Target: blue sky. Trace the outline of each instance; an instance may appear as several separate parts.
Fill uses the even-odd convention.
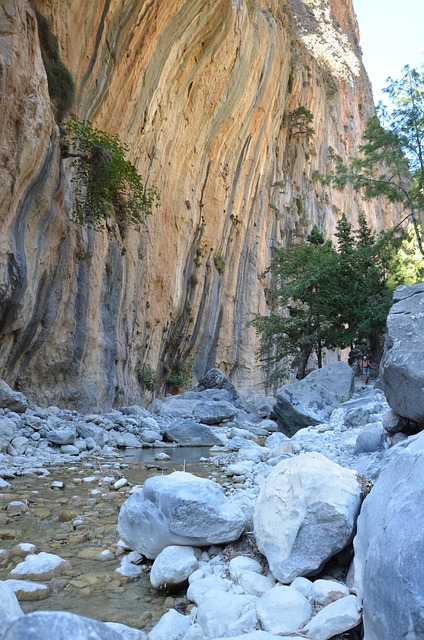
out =
[[[374,99],[376,103],[381,99],[387,103],[387,98],[380,90],[386,85],[386,79],[390,76],[395,79],[400,77],[402,68],[407,64],[413,67],[418,67],[424,64],[424,0],[353,0],[354,7],[359,25],[364,64],[373,86]]]

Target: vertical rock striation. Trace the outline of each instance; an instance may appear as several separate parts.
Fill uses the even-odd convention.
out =
[[[75,115],[119,137],[130,146],[130,157],[149,186],[157,185],[162,202],[141,233],[112,224],[103,233],[81,228],[71,218],[72,187],[70,163],[60,157],[60,130],[54,119],[39,47],[34,8],[27,0],[5,0],[0,7],[0,213],[2,220],[0,252],[0,373],[9,383],[41,403],[66,403],[83,410],[139,401],[142,396],[138,373],[143,362],[153,366],[161,380],[189,364],[197,378],[213,365],[223,369],[237,386],[260,381],[260,370],[254,367],[256,337],[247,323],[254,312],[264,312],[270,284],[268,270],[272,246],[289,241],[293,233],[304,233],[315,223],[330,237],[343,210],[354,223],[360,203],[351,191],[340,193],[323,188],[315,176],[325,170],[334,153],[346,158],[357,145],[367,117],[373,112],[370,86],[361,62],[357,27],[351,0],[147,0],[37,1],[36,6],[58,36],[62,57],[76,83]],[[310,138],[295,133],[288,114],[303,105],[314,114],[315,135]],[[376,204],[367,207],[368,220],[378,229],[390,224],[393,213]]]

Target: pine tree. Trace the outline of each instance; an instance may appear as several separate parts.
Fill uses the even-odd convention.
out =
[[[337,248],[329,241],[325,241],[321,232],[315,226],[305,241],[288,248],[277,248],[270,268],[278,283],[273,295],[275,307],[269,316],[256,316],[252,322],[260,338],[259,358],[271,374],[270,381],[284,377],[285,367],[297,366],[297,377],[301,379],[305,376],[309,359],[315,352],[318,367],[322,366],[322,349],[346,348],[365,341],[378,358],[380,354],[380,336],[383,331],[390,303],[391,291],[387,285],[388,273],[387,268],[388,258],[396,249],[396,241],[390,233],[376,239],[364,216],[360,216],[358,230],[354,231],[343,214],[337,225]]]
[[[410,220],[417,238],[419,250],[424,255],[423,237],[424,197],[424,66],[419,71],[406,66],[400,79],[396,80],[389,79],[385,92],[390,98],[393,108],[389,111],[380,103],[377,108],[377,114],[369,119],[357,155],[345,165],[340,158],[334,158],[334,171],[320,179],[325,183],[332,184],[341,190],[349,183],[367,199],[384,196],[391,202],[400,203],[404,208],[406,215],[405,219]]]

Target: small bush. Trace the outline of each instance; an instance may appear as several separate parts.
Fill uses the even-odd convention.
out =
[[[225,268],[225,261],[223,257],[221,256],[215,256],[214,261],[215,266],[220,276],[221,275],[222,276],[224,272]]]
[[[143,364],[138,372],[138,379],[140,384],[143,389],[150,391],[154,391],[157,385],[157,377],[155,372],[152,366],[148,364]]]
[[[55,106],[56,111],[56,115],[59,121],[68,113],[73,103],[75,95],[75,91],[74,82],[70,72],[61,61],[57,37],[53,33],[46,18],[38,12],[36,12],[41,53],[47,76],[49,95]]]
[[[119,141],[119,137],[94,128],[89,121],[70,120],[64,128],[65,134],[63,157],[71,157],[74,170],[74,218],[77,222],[92,226],[96,229],[103,229],[107,219],[114,215],[121,226],[127,224],[139,228],[151,214],[153,205],[159,203],[159,195],[156,187],[146,188],[134,165],[125,159],[129,149]]]
[[[287,114],[287,119],[291,135],[296,136],[303,136],[308,138],[315,134],[315,130],[312,125],[313,120],[314,118],[312,112],[302,105],[298,105],[300,106]]]
[[[187,387],[191,380],[192,370],[192,366],[183,364],[179,364],[172,368],[168,378],[168,382],[171,386],[176,387]]]

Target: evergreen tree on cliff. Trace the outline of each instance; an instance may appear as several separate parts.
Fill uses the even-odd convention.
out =
[[[297,378],[302,379],[305,375],[310,357],[314,352],[319,367],[322,366],[322,349],[343,348],[365,342],[379,356],[380,335],[383,331],[390,303],[391,291],[388,286],[388,266],[397,245],[390,233],[377,239],[362,214],[359,218],[359,228],[356,232],[343,214],[337,225],[337,249],[330,241],[326,241],[316,226],[305,240],[288,248],[277,248],[271,265],[271,270],[278,284],[273,294],[274,308],[268,317],[257,315],[252,322],[260,338],[259,358],[270,373],[270,382],[283,377],[287,368],[297,366]]]
[[[367,199],[384,196],[391,202],[403,204],[407,219],[411,221],[420,251],[424,256],[423,235],[424,203],[424,66],[419,70],[406,66],[403,70],[403,75],[397,80],[389,79],[385,92],[389,97],[393,107],[389,111],[380,103],[377,109],[377,115],[369,119],[358,153],[346,166],[339,158],[335,158],[334,172],[322,178],[324,182],[331,183],[342,190],[348,182]]]

